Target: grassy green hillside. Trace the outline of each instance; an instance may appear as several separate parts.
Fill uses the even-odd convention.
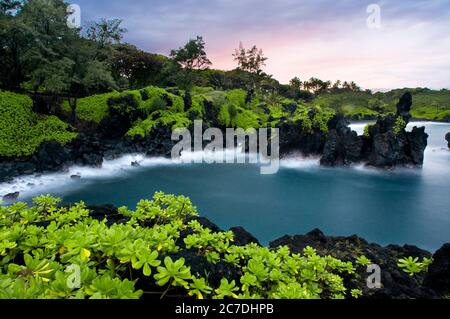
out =
[[[450,90],[435,91],[426,89],[400,89],[384,93],[352,92],[326,93],[318,96],[312,103],[333,109],[341,113],[350,118],[359,120],[368,119],[391,112],[395,112],[397,103],[400,97],[404,92],[409,91],[413,94],[413,107],[411,112],[414,118],[421,119],[442,121],[446,121],[450,120]]]

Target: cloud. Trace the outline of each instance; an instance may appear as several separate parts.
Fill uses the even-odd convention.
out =
[[[449,87],[450,83],[450,0],[408,0],[402,1],[386,0],[380,1],[282,0],[273,1],[251,0],[173,0],[169,1],[155,0],[136,0],[132,2],[120,0],[74,0],[81,6],[84,21],[106,18],[122,18],[125,26],[129,31],[124,40],[149,51],[166,54],[172,49],[182,45],[190,38],[201,34],[207,42],[207,51],[215,67],[227,69],[234,67],[231,54],[240,41],[249,46],[255,44],[263,49],[268,57],[267,71],[284,83],[297,74],[303,79],[313,76],[334,80],[354,80],[365,88],[389,88],[407,86]],[[366,7],[374,2],[381,6],[382,28],[378,30],[368,29],[366,23],[367,18]]]

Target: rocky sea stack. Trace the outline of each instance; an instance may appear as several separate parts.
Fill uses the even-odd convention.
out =
[[[364,162],[371,166],[382,168],[389,168],[397,166],[422,166],[424,158],[424,152],[427,146],[428,136],[425,132],[425,127],[414,127],[411,132],[407,132],[406,128],[411,118],[412,95],[407,92],[401,97],[397,107],[397,113],[378,119],[374,125],[367,125],[364,136],[359,136],[349,128],[349,122],[343,117],[337,116],[330,121],[329,125],[330,129],[321,160],[321,164],[326,166],[347,165],[354,163]]]

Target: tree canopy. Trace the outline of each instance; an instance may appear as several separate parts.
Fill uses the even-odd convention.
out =
[[[238,65],[237,69],[229,71],[213,70],[209,68],[212,64],[207,55],[205,42],[202,36],[191,39],[182,47],[172,50],[169,57],[146,52],[132,45],[121,42],[126,31],[119,19],[93,21],[88,23],[81,30],[67,26],[68,4],[61,0],[35,0],[31,1],[19,0],[0,0],[0,88],[12,91],[26,91],[32,94],[44,93],[69,99],[75,113],[77,98],[87,95],[101,93],[114,89],[122,90],[143,88],[150,85],[161,86],[174,86],[189,90],[194,86],[204,86],[227,90],[239,88],[244,88],[250,93],[256,89],[269,93],[278,93],[290,98],[309,99],[310,95],[331,91],[356,91],[360,88],[353,82],[336,82],[332,86],[331,82],[313,78],[303,82],[298,78],[294,78],[289,85],[283,85],[262,71],[267,60],[262,50],[254,46],[248,49],[241,44],[232,56]]]
[[[211,61],[207,57],[205,49],[205,42],[201,36],[197,36],[196,39],[192,39],[187,42],[184,47],[182,47],[176,50],[172,50],[170,54],[171,58],[177,63],[178,63],[185,69],[189,71],[195,69],[205,69],[212,65]]]
[[[238,68],[251,73],[258,74],[262,73],[262,67],[266,66],[265,62],[269,59],[264,56],[262,49],[259,49],[255,46],[249,49],[245,49],[242,43],[240,43],[239,48],[235,50],[235,53],[233,54],[234,58],[238,63]]]

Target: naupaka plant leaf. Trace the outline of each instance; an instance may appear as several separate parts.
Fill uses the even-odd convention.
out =
[[[164,259],[164,265],[157,268],[158,273],[153,276],[157,281],[156,283],[160,286],[164,286],[169,283],[169,285],[175,286],[179,286],[183,287],[188,288],[188,280],[190,280],[192,276],[189,267],[185,266],[185,261],[183,257],[174,262],[169,256]]]

